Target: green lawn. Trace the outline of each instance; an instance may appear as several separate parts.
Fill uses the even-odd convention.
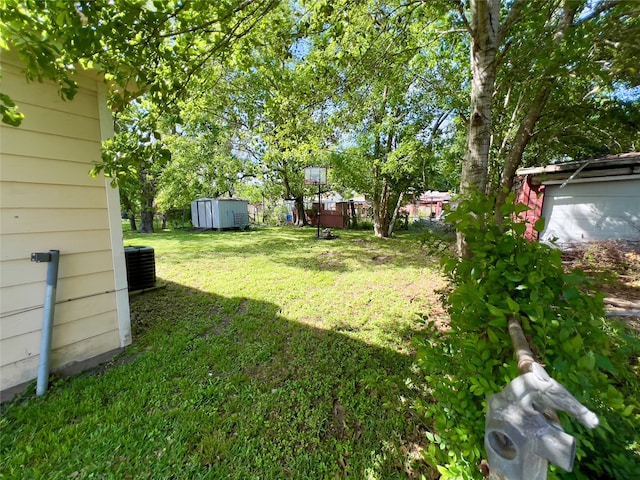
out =
[[[338,240],[317,240],[313,229],[269,228],[238,232],[126,234],[125,245],[146,245],[154,247],[158,277],[167,288],[131,297],[133,344],[111,365],[71,379],[55,381],[45,398],[34,398],[30,392],[4,407],[0,425],[0,479],[31,478],[283,479],[365,478],[380,479],[431,477],[433,470],[420,459],[420,450],[426,445],[425,428],[411,410],[411,400],[421,393],[412,384],[412,339],[420,332],[422,315],[443,316],[436,291],[444,283],[433,260],[420,246],[417,237],[404,232],[389,240],[378,240],[369,232],[340,231]]]

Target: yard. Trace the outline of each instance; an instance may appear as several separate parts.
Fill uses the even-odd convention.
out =
[[[315,229],[270,228],[239,232],[126,234],[125,245],[151,245],[155,250],[158,278],[167,287],[131,298],[134,343],[110,365],[77,377],[55,381],[45,398],[33,398],[31,391],[4,407],[1,422],[1,478],[191,478],[277,479],[284,478],[402,478],[431,477],[434,471],[420,459],[420,451],[426,444],[425,427],[411,409],[412,399],[421,394],[412,381],[412,340],[420,331],[425,314],[436,321],[445,317],[436,290],[444,285],[435,260],[422,249],[415,235],[403,233],[388,241],[377,239],[368,232],[341,231],[338,239],[327,241],[315,239]]]

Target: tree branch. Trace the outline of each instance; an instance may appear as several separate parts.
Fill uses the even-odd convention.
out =
[[[529,0],[516,0],[512,5],[506,17],[502,23],[499,28],[498,41],[497,40],[498,45],[502,44],[502,43],[508,32],[520,19],[521,12],[524,6]]]
[[[453,2],[457,8],[460,14],[462,20],[468,33],[472,36],[474,36],[474,31],[465,13],[464,5],[462,1],[463,0],[453,0]]]

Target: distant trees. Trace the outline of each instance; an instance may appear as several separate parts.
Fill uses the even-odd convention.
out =
[[[0,48],[13,48],[25,61],[29,80],[51,79],[59,83],[61,95],[71,99],[75,91],[74,72],[79,65],[104,71],[112,86],[110,100],[116,111],[133,102],[155,112],[157,123],[135,118],[107,148],[111,153],[137,136],[142,145],[120,153],[110,173],[123,175],[130,161],[139,176],[157,178],[150,163],[158,162],[166,183],[156,192],[161,203],[168,206],[198,192],[225,192],[247,177],[263,186],[263,190],[295,201],[300,211],[307,191],[302,184],[303,167],[331,161],[338,183],[365,192],[374,205],[376,235],[387,236],[392,233],[394,217],[408,192],[459,185],[463,193],[475,189],[496,195],[501,204],[519,166],[635,148],[638,144],[639,76],[635,60],[640,53],[639,3],[630,1],[542,0],[538,1],[458,0],[447,2],[314,0],[295,2],[233,0],[225,2],[138,1],[88,2],[5,0]],[[8,96],[0,95],[2,121],[18,125],[22,115]],[[138,153],[153,159],[143,170]],[[126,124],[129,113],[123,112],[117,121]]]
[[[443,85],[443,69],[437,68],[436,56],[440,23],[439,16],[445,11],[434,6],[415,2],[405,3],[367,2],[356,4],[335,1],[330,7],[313,10],[308,43],[309,52],[303,60],[324,85],[328,101],[328,121],[332,127],[334,145],[331,160],[334,174],[343,185],[367,195],[373,206],[375,235],[386,238],[392,234],[395,220],[409,193],[417,193],[436,184],[437,145],[451,133],[445,133],[451,121],[450,101],[446,96],[454,93]]]

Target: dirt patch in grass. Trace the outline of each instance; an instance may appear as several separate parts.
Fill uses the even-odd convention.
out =
[[[579,269],[584,271],[592,280],[599,290],[606,295],[605,302],[609,315],[619,318],[629,325],[631,330],[640,334],[640,242],[610,241],[604,241],[578,245],[574,245],[563,252],[563,261],[567,269]]]
[[[632,302],[640,301],[640,242],[605,241],[579,245],[575,245],[563,251],[563,260],[568,267],[581,269],[594,280],[598,287],[609,296]]]

